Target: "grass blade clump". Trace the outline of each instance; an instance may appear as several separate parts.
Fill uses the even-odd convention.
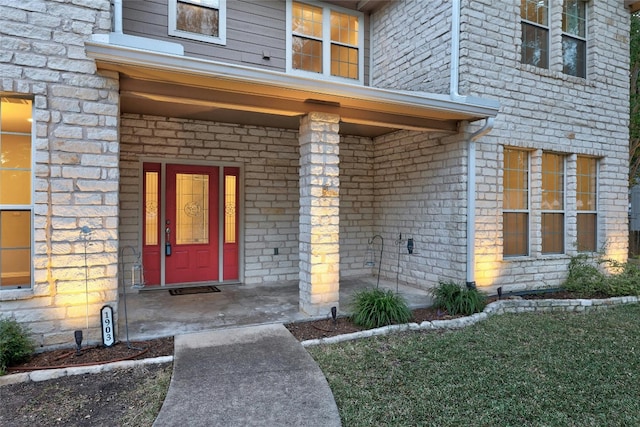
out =
[[[356,294],[354,300],[354,313],[352,317],[353,322],[365,328],[374,328],[393,324],[406,323],[411,319],[412,314],[405,301],[400,295],[394,293],[390,290],[373,289],[362,291]]]
[[[486,305],[486,296],[475,288],[470,289],[459,285],[453,282],[442,282],[433,290],[434,302],[434,307],[444,310],[451,315],[470,315],[482,311]]]

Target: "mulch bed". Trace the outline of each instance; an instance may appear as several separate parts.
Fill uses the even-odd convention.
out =
[[[95,365],[125,360],[136,360],[161,356],[172,355],[174,348],[174,337],[169,337],[139,342],[130,342],[130,347],[124,342],[118,342],[111,347],[95,346],[85,346],[78,355],[75,349],[64,349],[48,351],[34,355],[26,362],[7,368],[8,373],[24,372],[33,370]]]
[[[164,338],[135,342],[131,342],[129,347],[125,342],[118,342],[111,347],[93,346],[83,347],[80,354],[76,354],[76,349],[68,349],[48,351],[34,355],[27,361],[18,365],[8,368],[8,373],[14,373],[40,369],[48,369],[75,366],[91,365],[124,360],[133,360],[163,356],[172,355],[174,350],[174,342],[173,337]],[[354,324],[348,317],[338,317],[335,322],[332,318],[311,321],[291,323],[284,325],[299,341],[322,338],[361,331],[366,329]],[[450,316],[445,312],[432,308],[421,308],[412,311],[413,316],[411,322],[419,323],[426,321],[451,319],[459,316]],[[525,299],[563,299],[576,298],[576,294],[560,291],[558,292],[529,294],[518,297]],[[496,301],[497,297],[488,298],[488,302]]]

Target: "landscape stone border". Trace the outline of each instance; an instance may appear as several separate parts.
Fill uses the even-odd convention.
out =
[[[505,299],[489,303],[482,312],[470,316],[444,320],[425,321],[419,324],[413,323],[393,325],[325,338],[302,341],[304,347],[342,342],[368,337],[384,335],[395,332],[415,330],[446,330],[460,329],[475,324],[492,316],[508,313],[547,312],[582,312],[605,309],[609,307],[639,303],[640,299],[635,296],[627,296],[604,299],[543,299],[539,300]],[[32,381],[36,382],[54,379],[66,376],[105,372],[147,364],[160,364],[174,361],[174,356],[162,356],[148,359],[122,361],[95,365],[41,370],[0,376],[0,386]]]
[[[149,364],[159,364],[173,362],[173,356],[161,356],[159,357],[142,359],[140,360],[128,360],[95,365],[50,369],[46,369],[0,376],[0,387],[7,385],[31,381],[36,382],[55,379],[66,376],[101,373],[102,372],[108,372],[117,369],[122,369]]]
[[[395,332],[422,330],[459,329],[475,324],[492,316],[508,313],[545,312],[582,312],[606,309],[610,307],[631,304],[637,304],[640,300],[635,296],[626,296],[624,297],[614,297],[606,299],[550,299],[530,300],[509,298],[493,302],[487,305],[483,311],[469,316],[445,320],[425,321],[421,323],[412,323],[388,326],[318,339],[307,340],[300,343],[305,347],[324,344],[330,344],[368,337],[384,335]]]

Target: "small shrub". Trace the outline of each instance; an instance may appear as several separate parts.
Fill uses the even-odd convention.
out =
[[[572,257],[569,266],[568,276],[563,286],[567,291],[574,292],[580,296],[587,297],[605,293],[605,289],[606,275],[597,267],[601,262],[593,259],[585,254],[581,254]]]
[[[482,311],[486,305],[486,296],[475,288],[470,289],[459,285],[453,282],[442,282],[432,291],[434,298],[434,307],[439,309],[446,310],[449,315],[470,315]]]
[[[367,328],[374,328],[392,324],[407,323],[411,318],[412,314],[405,301],[401,296],[394,293],[390,290],[373,289],[361,291],[354,296],[354,312],[352,319],[356,324]]]
[[[612,270],[612,274],[606,278],[605,285],[605,293],[609,296],[627,296],[631,295],[635,296],[640,295],[640,268],[638,265],[631,263],[620,263],[613,260],[608,260],[608,267]]]
[[[573,292],[582,297],[598,297],[603,296],[612,297],[617,296],[640,295],[640,267],[632,263],[623,263],[613,260],[599,257],[594,259],[585,254],[581,254],[572,258],[569,265],[569,274],[563,286],[567,290]],[[603,266],[609,273],[604,272],[599,266]]]
[[[13,319],[4,319],[0,318],[0,375],[4,375],[6,367],[23,361],[29,358],[34,353],[35,345],[29,334],[30,332],[28,328],[21,325]]]

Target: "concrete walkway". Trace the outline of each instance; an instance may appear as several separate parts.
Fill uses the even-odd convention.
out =
[[[282,324],[273,324],[210,331],[176,336],[173,373],[168,393],[153,427],[180,426],[297,426],[340,426],[341,422],[336,404],[325,377],[313,359]]]

